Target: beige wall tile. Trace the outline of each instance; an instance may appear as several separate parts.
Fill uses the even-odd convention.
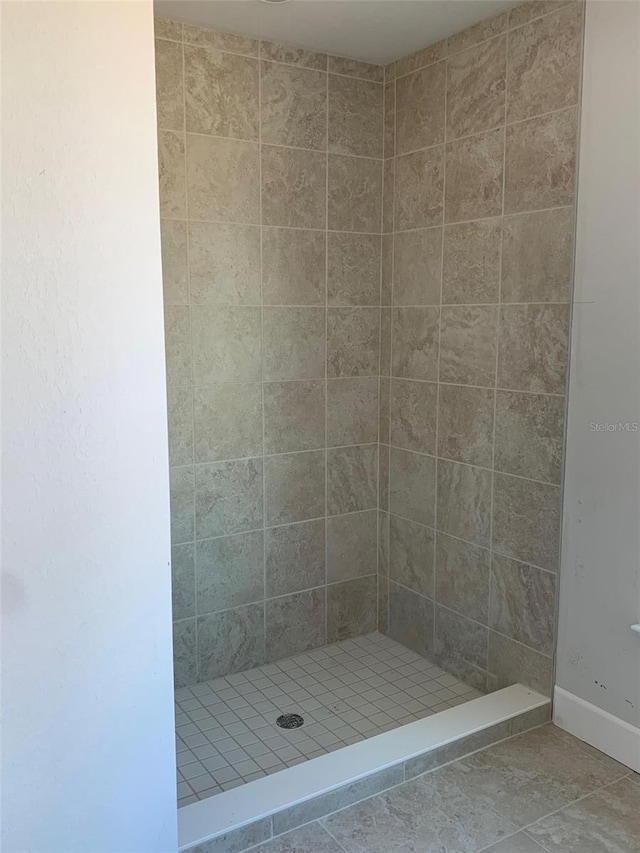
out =
[[[462,50],[487,39],[500,34],[506,30],[508,25],[508,11],[487,19],[450,37],[447,41],[447,49],[450,54]]]
[[[382,83],[384,78],[384,66],[377,65],[338,56],[329,55],[328,60],[328,70],[330,73],[361,78]]]
[[[260,603],[243,606],[199,617],[197,621],[197,656],[198,678],[201,682],[261,665],[265,660],[264,644],[265,640],[264,619],[264,605]]]
[[[192,359],[191,354],[189,309],[185,306],[165,306],[164,315],[165,337],[165,356],[167,385],[183,385],[191,383],[192,373]]]
[[[570,109],[522,122],[507,127],[506,145],[505,208],[506,213],[569,205],[573,203],[575,172],[577,121],[577,108]]]
[[[385,158],[394,157],[396,152],[395,143],[395,117],[396,99],[395,82],[386,83],[384,90],[384,136],[383,145]]]
[[[500,267],[502,228],[501,218],[494,218],[444,226],[444,249],[442,303],[471,304],[497,302],[500,285]]]
[[[437,482],[437,520],[438,530],[485,547],[489,547],[491,522],[491,471],[440,459],[438,463]]]
[[[579,91],[582,25],[582,4],[569,4],[559,11],[514,30],[509,37],[509,67],[507,120],[511,122],[570,106],[577,103]]]
[[[392,372],[394,376],[409,379],[437,381],[438,345],[438,335],[440,312],[439,307],[427,307],[425,308],[397,308],[393,310],[393,323]]]
[[[196,539],[203,539],[257,529],[263,527],[263,459],[253,459],[241,459],[197,465],[195,469],[195,491]]]
[[[157,123],[160,128],[184,131],[184,97],[182,48],[181,44],[175,42],[156,39],[155,48]]]
[[[325,450],[312,451],[265,457],[266,521],[268,525],[277,525],[322,517],[325,513]]]
[[[490,690],[497,690],[519,682],[547,696],[550,695],[553,665],[553,659],[543,655],[494,631],[489,631],[488,677],[488,686]]]
[[[439,62],[400,78],[396,83],[396,135],[397,153],[402,154],[442,143],[445,135],[445,91],[446,71],[444,62]]]
[[[326,155],[317,152],[267,146],[262,145],[262,216],[264,225],[293,226],[307,228],[324,228],[326,219],[325,189],[326,185]]]
[[[434,457],[403,450],[391,448],[390,459],[389,511],[393,513],[430,527],[434,527],[435,509],[435,477],[436,461]]]
[[[560,484],[562,469],[565,397],[498,391],[496,403],[495,470]]]
[[[265,305],[325,305],[326,256],[326,236],[324,232],[296,229],[264,227],[262,231],[262,276],[263,300]]]
[[[437,663],[446,665],[448,671],[477,689],[484,691],[486,683],[486,675],[488,648],[488,629],[464,616],[436,604],[435,610],[434,659]]]
[[[391,514],[389,521],[389,575],[390,579],[414,591],[433,599],[434,591],[434,531],[431,529]]]
[[[432,600],[409,590],[391,581],[389,581],[389,636],[422,656],[429,658],[433,653],[434,623],[434,605]]]
[[[388,513],[383,511],[378,511],[378,571],[381,576],[388,577],[389,547],[389,528],[390,518]]]
[[[445,222],[451,222],[478,219],[502,214],[504,133],[503,129],[499,129],[458,140],[447,145],[446,152]]]
[[[568,351],[569,305],[508,305],[501,308],[498,368],[498,386],[506,389],[561,394],[565,392]]]
[[[552,573],[494,554],[492,558],[492,574],[490,620],[491,628],[540,652],[549,655],[553,653],[555,614],[555,601],[556,579]]]
[[[438,532],[436,538],[435,579],[435,600],[445,606],[484,624],[488,624],[490,571],[490,552],[486,549]]]
[[[195,439],[195,462],[206,462],[261,455],[263,451],[263,437],[262,388],[259,383],[253,384],[226,384],[207,387],[195,387],[193,394],[193,412]]]
[[[490,389],[449,385],[441,385],[439,395],[438,426],[438,455],[452,460],[485,467],[492,467],[494,403],[494,392]]]
[[[183,40],[187,44],[201,45],[243,55],[257,57],[258,53],[258,41],[238,34],[222,32],[214,29],[193,25],[183,24]]]
[[[377,622],[377,576],[373,574],[368,577],[358,578],[336,584],[332,584],[327,587],[327,642],[332,643],[375,631]]]
[[[268,454],[308,450],[325,446],[325,385],[324,380],[312,380],[301,382],[277,382],[264,384],[264,452]]]
[[[205,306],[193,306],[192,313],[193,375],[195,384],[209,384],[217,382],[250,382],[259,381],[261,377],[261,349],[260,308]]]
[[[409,450],[436,455],[436,427],[438,388],[436,383],[393,378],[391,382],[390,409],[391,413],[390,426],[390,441],[393,446]]]
[[[318,71],[270,62],[261,62],[261,138],[264,143],[322,150],[326,150],[327,140],[327,88],[326,75]]]
[[[377,531],[378,517],[377,509],[337,516],[327,519],[327,583],[333,583],[375,574],[377,569]]]
[[[327,380],[327,446],[340,446],[373,443],[378,440],[377,424],[378,414],[378,376],[370,377],[340,378]]]
[[[504,123],[505,116],[506,62],[506,36],[500,36],[454,55],[447,62],[447,138],[451,140],[463,136],[488,130]]]
[[[382,238],[381,280],[381,306],[389,306],[392,302],[393,276],[393,257],[395,236],[392,234],[384,234]]]
[[[377,504],[377,467],[378,461],[377,444],[329,449],[327,453],[327,514],[332,515],[355,512],[375,508]]]
[[[388,630],[389,590],[389,583],[387,578],[378,574],[378,619],[377,630],[382,633],[387,634]]]
[[[200,616],[208,613],[263,600],[264,594],[263,545],[263,531],[252,532],[196,542],[196,583],[197,597],[196,602],[197,612]]]
[[[380,314],[381,314],[380,355],[380,375],[386,377],[390,375],[391,371],[391,348],[392,326],[392,310],[389,308],[382,308]]]
[[[189,134],[187,138],[187,179],[189,199],[189,216],[194,219],[259,224],[260,201],[259,196],[259,148],[255,143],[193,135]]]
[[[393,305],[436,305],[440,303],[440,297],[442,265],[442,227],[400,232],[394,236],[393,289]]]
[[[187,258],[187,236],[186,223],[182,221],[168,220],[161,220],[162,269],[164,301],[166,305],[179,304],[188,304],[189,298],[188,265]]]
[[[160,17],[154,17],[154,29],[155,37],[158,38],[170,39],[178,41],[182,41],[182,35],[183,23]]]
[[[193,466],[170,468],[170,501],[171,523],[171,539],[173,545],[194,540],[194,470]]]
[[[444,167],[444,150],[441,146],[409,154],[396,158],[395,201],[395,230],[401,230],[431,226],[441,224],[443,211]]]
[[[326,71],[327,65],[327,55],[303,49],[269,41],[261,41],[260,46],[260,55],[263,60],[270,60],[291,65],[297,65],[322,71]]]
[[[325,581],[325,519],[310,521],[265,530],[265,554],[266,594],[269,598],[323,585]]]
[[[260,229],[256,226],[251,226],[201,222],[190,222],[189,230],[190,289],[192,302],[199,304],[248,305],[260,305],[261,298],[260,281]]]
[[[389,507],[390,464],[390,450],[389,445],[379,444],[379,506],[381,510],[387,511]]]
[[[385,234],[393,232],[394,228],[394,207],[395,179],[396,163],[395,159],[389,159],[384,161],[383,170],[383,189],[382,212],[382,229]]]
[[[381,226],[382,161],[367,158],[353,157],[331,154],[329,158],[328,207],[328,226],[330,230],[381,233]]]
[[[379,373],[380,310],[376,308],[329,308],[327,319],[327,359],[328,377],[348,376],[375,376]]]
[[[383,157],[383,101],[384,93],[381,85],[369,81],[330,74],[328,80],[329,112],[328,141],[330,152],[377,158]]]
[[[451,383],[485,386],[491,386],[495,383],[498,307],[494,305],[478,306],[444,306],[442,310],[440,344],[440,381]]]
[[[502,302],[556,302],[569,301],[572,283],[574,218],[574,207],[567,207],[505,217],[502,268],[501,296]]]
[[[379,383],[380,390],[378,440],[384,444],[388,444],[390,440],[390,386],[391,380],[387,377],[381,377]]]
[[[268,307],[263,310],[263,332],[264,336],[263,369],[263,379],[267,381],[324,378],[325,374],[325,310],[321,308],[280,308]]]
[[[433,64],[446,56],[446,39],[431,45],[430,45],[400,59],[395,62],[395,77],[399,77],[423,67]]]
[[[257,141],[259,133],[259,70],[257,60],[204,47],[184,45],[185,80],[185,110],[186,130],[190,132]]]
[[[360,305],[371,306],[380,304],[380,267],[381,239],[378,235],[332,232],[328,234],[327,300],[329,305]]]
[[[509,25],[512,28],[518,27],[532,19],[548,14],[570,3],[578,3],[582,0],[526,0],[510,10]]]
[[[193,393],[191,387],[177,386],[168,386],[167,393],[169,456],[169,465],[174,466],[192,464],[194,460],[193,421]]]
[[[185,151],[184,134],[168,131],[158,131],[159,194],[160,200],[160,214],[162,218],[184,219],[186,215]]]
[[[314,589],[285,596],[267,601],[265,605],[266,643],[266,661],[274,661],[324,645],[325,641],[325,597],[324,590]]]

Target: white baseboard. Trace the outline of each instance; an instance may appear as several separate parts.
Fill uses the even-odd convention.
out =
[[[557,726],[582,740],[621,763],[640,773],[640,729],[589,703],[561,688],[555,686],[553,721]]]

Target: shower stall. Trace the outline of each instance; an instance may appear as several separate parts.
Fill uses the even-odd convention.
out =
[[[278,833],[548,718],[553,674],[569,330],[572,284],[583,8],[581,2],[524,3],[464,30],[383,66],[161,17],[156,19],[157,102],[169,433],[178,798],[182,849],[240,851]]]

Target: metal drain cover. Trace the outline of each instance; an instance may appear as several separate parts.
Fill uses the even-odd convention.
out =
[[[293,729],[301,727],[304,723],[304,718],[298,714],[291,713],[279,716],[276,721],[276,724],[283,729]]]

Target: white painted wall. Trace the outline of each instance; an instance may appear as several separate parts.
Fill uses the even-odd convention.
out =
[[[134,2],[2,3],[3,334],[2,850],[41,853],[152,853],[176,850],[170,599],[168,482],[156,148],[152,9],[149,0]]]
[[[640,639],[628,627],[640,618],[640,432],[591,432],[590,423],[640,422],[640,2],[592,2],[587,3],[583,106],[579,172],[576,284],[570,381],[557,682],[558,687],[633,726],[640,726]]]

